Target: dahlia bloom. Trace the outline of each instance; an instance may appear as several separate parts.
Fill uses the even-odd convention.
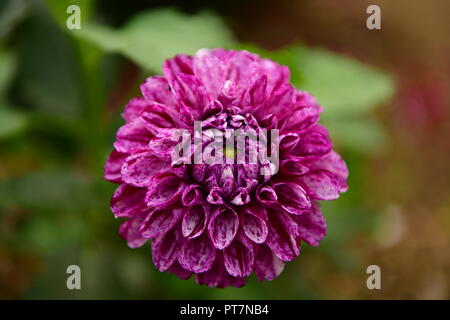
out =
[[[254,272],[259,280],[272,280],[282,272],[285,263],[299,256],[301,241],[316,247],[326,233],[326,222],[320,211],[318,200],[334,200],[347,189],[347,167],[339,155],[334,151],[327,130],[317,123],[322,109],[310,94],[295,89],[289,82],[289,69],[249,52],[220,49],[202,49],[193,56],[178,55],[163,64],[163,76],[152,76],[141,85],[142,97],[131,99],[122,115],[126,122],[117,132],[114,148],[105,165],[104,178],[119,185],[111,200],[111,209],[115,217],[127,219],[120,227],[119,232],[131,248],[139,247],[151,240],[152,258],[157,269],[175,274],[183,280],[194,275],[197,283],[214,287],[243,286],[248,276]],[[175,162],[171,156],[178,140],[173,137],[174,130],[183,129],[193,133],[195,121],[200,121],[202,129],[212,128],[221,131],[230,128],[246,130],[279,129],[279,135],[267,148],[277,147],[279,169],[273,175],[262,175],[259,169],[268,163],[245,164],[233,163],[212,164]],[[225,150],[224,156],[233,159],[233,151]],[[207,144],[207,140],[200,136],[201,143]]]

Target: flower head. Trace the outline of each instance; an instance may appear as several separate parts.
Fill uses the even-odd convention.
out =
[[[272,280],[282,272],[285,263],[299,256],[301,241],[316,247],[326,232],[326,223],[319,209],[318,200],[334,200],[347,189],[347,168],[340,156],[333,151],[327,130],[317,123],[322,109],[308,93],[296,90],[289,82],[289,69],[249,52],[220,49],[201,49],[195,56],[179,55],[166,61],[163,67],[164,76],[152,76],[141,85],[142,97],[131,99],[122,115],[126,122],[117,132],[114,148],[105,165],[105,179],[120,184],[111,199],[111,209],[116,217],[127,218],[118,231],[131,248],[139,247],[151,239],[153,261],[158,270],[173,273],[184,280],[194,275],[197,283],[215,287],[242,286],[249,275],[255,272],[259,280]],[[248,139],[240,146],[233,143],[222,148],[210,148],[218,133],[229,134],[230,130],[237,130],[241,133],[259,135],[263,141]],[[257,154],[270,154],[272,161],[248,161],[252,143],[256,143]],[[180,131],[190,134],[186,141],[195,143],[180,151]],[[237,160],[241,148],[245,159]],[[194,161],[200,148],[200,161]],[[226,160],[213,162],[210,158]],[[267,134],[271,129],[276,135]]]

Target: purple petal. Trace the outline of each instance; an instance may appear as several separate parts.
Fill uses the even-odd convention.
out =
[[[118,187],[114,193],[110,203],[111,209],[115,216],[116,217],[132,217],[136,215],[141,213],[146,208],[145,203],[145,198],[146,188],[141,188],[135,187],[125,184],[123,184]]]
[[[180,195],[183,188],[183,184],[180,178],[174,174],[170,173],[162,173],[154,176],[149,183],[149,185],[145,200],[148,206],[152,207],[165,206],[170,204],[176,201]]]
[[[268,228],[265,220],[261,217],[262,213],[256,213],[256,210],[250,208],[246,208],[242,214],[242,228],[246,236],[251,240],[256,243],[260,244],[265,242],[267,237],[268,232]],[[266,211],[263,208],[261,209]]]
[[[319,119],[320,109],[315,106],[304,107],[295,109],[290,116],[286,118],[286,120],[283,124],[283,130],[288,131],[299,131],[308,129],[317,123]]]
[[[201,235],[205,229],[208,221],[210,208],[206,205],[194,205],[187,209],[182,221],[182,232],[183,236],[189,238],[193,238],[197,237]]]
[[[267,75],[269,81],[268,86],[269,92],[275,89],[284,84],[289,83],[290,76],[290,72],[288,67],[280,65],[268,59],[260,59],[259,62],[260,72],[261,72]]]
[[[321,129],[316,131],[308,131],[302,135],[300,141],[296,146],[291,152],[292,154],[300,156],[321,156],[325,155],[331,151],[332,145],[331,141],[330,141],[326,132],[321,132]]]
[[[145,82],[141,85],[141,91],[143,95],[148,102],[155,102],[159,103],[173,107],[177,105],[176,99],[173,94],[169,89],[169,85],[167,81],[164,77],[160,76],[152,76],[154,77],[147,78]]]
[[[159,236],[167,232],[176,224],[184,211],[181,209],[154,209],[151,213],[147,215],[140,228],[139,231],[143,237],[148,238],[154,238]]]
[[[269,221],[268,226],[269,230],[266,243],[277,257],[284,261],[291,261],[300,254],[300,242],[298,235],[297,225],[293,219],[287,214],[283,212],[277,212],[273,211],[269,213]]]
[[[105,179],[111,182],[118,183],[122,183],[121,168],[124,162],[128,155],[128,154],[118,152],[114,149],[109,156],[106,162],[104,169],[104,179]]]
[[[281,135],[279,139],[279,148],[280,152],[289,152],[299,143],[300,139],[299,135],[296,133],[286,133],[288,134]]]
[[[193,74],[193,56],[178,54],[174,58],[166,60],[163,66],[163,72],[166,78],[171,82],[173,78],[177,75],[181,73],[189,74]]]
[[[195,164],[191,166],[191,173],[194,180],[199,182],[200,183],[204,181],[206,173],[206,170],[208,166],[204,164]]]
[[[238,88],[246,88],[250,80],[255,74],[259,68],[257,60],[258,58],[256,55],[246,51],[234,51],[232,50],[227,53],[226,61],[227,65],[227,80],[230,80],[237,85]]]
[[[142,98],[132,98],[126,106],[124,112],[123,111],[122,116],[127,122],[131,122],[142,115],[148,108],[149,107],[149,103],[146,99]]]
[[[172,89],[178,100],[186,107],[194,112],[196,111],[198,112],[203,110],[211,99],[207,92],[205,88],[198,78],[192,75],[182,74],[178,74],[171,83]]]
[[[245,209],[246,213],[251,214],[259,218],[264,221],[267,221],[268,219],[268,215],[267,211],[264,206],[254,204],[250,206],[246,206]]]
[[[278,117],[274,114],[270,113],[261,117],[261,118],[259,121],[260,126],[269,129],[277,129],[278,127]]]
[[[283,84],[272,92],[272,93],[268,100],[266,101],[264,109],[264,113],[272,113],[281,117],[285,115],[286,110],[290,110],[292,105],[294,101],[294,97],[295,89],[289,84]]]
[[[211,50],[205,49],[201,49],[195,54],[194,59],[193,65],[194,73],[202,82],[204,84],[207,91],[215,99],[218,95],[219,90],[225,80],[226,73],[225,72],[225,67],[218,57],[211,52]]]
[[[152,242],[152,258],[154,263],[156,267],[159,271],[163,272],[169,269],[177,259],[178,253],[180,250],[180,237],[178,229],[172,229],[172,230],[156,238]]]
[[[133,153],[142,150],[146,150],[149,142],[153,136],[146,126],[141,117],[139,117],[128,123],[122,126],[118,131],[116,135],[117,140],[114,144],[114,146],[118,152],[127,153]]]
[[[202,192],[200,186],[196,185],[188,185],[184,190],[181,197],[182,204],[187,207],[203,202],[204,197]]]
[[[129,247],[132,248],[136,248],[141,246],[145,244],[148,239],[141,236],[138,230],[140,226],[143,221],[143,216],[137,216],[139,217],[132,218],[126,221],[120,226],[119,231],[119,236],[126,240]]]
[[[321,200],[334,200],[338,198],[341,187],[339,179],[335,176],[327,172],[328,171],[319,170],[310,172],[300,177],[301,181],[309,195],[314,199]]]
[[[147,112],[144,112],[141,117],[146,126],[148,130],[156,136],[163,137],[167,136],[171,131],[167,129],[179,128],[179,124],[177,121],[177,116],[176,111],[171,110],[168,106],[163,105],[154,103],[149,106]]]
[[[216,255],[216,259],[214,264],[211,269],[205,272],[196,274],[195,277],[197,283],[201,285],[206,285],[212,287],[224,288],[228,286],[238,287],[242,287],[246,282],[245,278],[237,278],[230,275],[225,269],[224,264],[224,260],[222,252],[217,250]]]
[[[281,172],[288,176],[300,176],[306,173],[310,170],[303,162],[305,160],[300,157],[292,157],[285,160],[282,160],[280,163]]]
[[[311,206],[311,202],[305,190],[299,185],[295,183],[285,182],[274,183],[273,188],[277,194],[278,200],[278,204],[289,213],[297,215],[303,213],[305,209],[309,209]]]
[[[217,204],[219,205],[224,203],[224,202],[220,193],[220,188],[216,187],[212,187],[214,188],[211,188],[210,192],[207,197],[207,202],[211,204]]]
[[[187,240],[182,247],[179,254],[178,260],[182,267],[186,269],[195,273],[199,273],[204,272],[210,269],[214,263],[216,251],[210,239],[209,239],[205,234],[199,237]]]
[[[156,157],[150,152],[144,152],[131,155],[125,161],[121,169],[121,173],[122,177],[125,182],[134,186],[146,186],[151,178],[157,173],[163,170],[168,164],[160,159]]]
[[[243,205],[249,203],[251,200],[250,196],[247,189],[242,187],[237,189],[237,194],[230,202],[235,205]]]
[[[320,241],[323,239],[326,234],[326,222],[318,206],[319,205],[314,205],[311,210],[299,216],[296,216],[295,219],[298,225],[298,229],[299,233],[301,239],[306,242],[312,246],[318,246]]]
[[[307,130],[313,126],[318,122],[320,114],[322,111],[322,107],[318,106],[315,98],[306,92],[302,91],[297,91],[296,94],[295,101],[293,105],[293,112],[287,116],[283,120],[283,130],[290,131],[298,131]]]
[[[174,141],[170,138],[155,138],[150,141],[148,147],[152,154],[157,157],[166,162],[170,163],[172,160],[172,152],[177,143],[178,142]]]
[[[189,271],[185,269],[180,265],[178,261],[175,261],[167,271],[168,272],[172,274],[174,274],[179,278],[183,280],[187,280],[188,279],[192,276],[192,272]]]
[[[260,186],[256,191],[256,198],[261,204],[268,205],[276,203],[278,199],[277,195],[275,191],[271,186],[267,185],[263,186]]]
[[[220,94],[219,92],[218,100],[224,104],[229,104],[235,101],[240,94],[241,94],[241,90],[234,81],[230,80],[226,80],[220,89]]]
[[[216,174],[220,176],[219,182],[221,186],[221,194],[225,196],[229,196],[234,191],[236,187],[236,183],[233,172],[233,168],[229,165],[225,167],[220,169],[222,172]]]
[[[245,277],[251,274],[254,258],[253,249],[246,246],[238,240],[232,242],[229,246],[225,248],[223,252],[224,258],[224,265],[229,274],[235,277]]]
[[[262,74],[255,77],[243,96],[243,100],[241,101],[241,105],[245,107],[250,106],[255,107],[261,104],[266,98],[266,92],[267,84],[268,80],[266,75]]]
[[[261,280],[266,279],[270,281],[274,279],[280,275],[284,268],[284,262],[275,255],[273,253],[268,246],[264,245],[260,245],[257,250],[254,265],[255,272],[260,282]]]
[[[219,115],[223,110],[224,108],[222,104],[219,100],[211,100],[206,106],[204,110],[204,112],[202,116],[202,119],[206,119],[210,117]]]
[[[214,246],[218,249],[223,249],[227,247],[233,240],[237,232],[239,224],[239,220],[237,215],[235,211],[230,208],[224,207],[219,207],[213,215],[209,223],[208,228],[209,235],[213,242]]]
[[[312,170],[321,169],[326,170],[332,173],[338,177],[340,181],[340,192],[344,192],[348,190],[347,180],[349,172],[345,163],[343,159],[336,152],[332,151],[329,154],[313,163],[311,167]]]

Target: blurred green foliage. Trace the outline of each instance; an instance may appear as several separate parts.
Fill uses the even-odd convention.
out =
[[[0,139],[14,134],[21,131],[25,127],[26,123],[26,117],[21,113],[8,106],[4,99],[5,94],[8,89],[12,77],[15,70],[15,60],[13,55],[6,50],[0,49]]]
[[[208,13],[203,13],[192,16],[187,16],[173,10],[159,9],[147,12],[143,12],[131,18],[125,26],[119,30],[115,30],[96,23],[89,23],[83,27],[77,35],[82,38],[95,44],[107,52],[120,52],[147,70],[159,73],[164,60],[179,53],[194,54],[199,48],[210,47],[225,47],[233,44],[231,33],[224,26],[220,19]]]
[[[238,44],[222,20],[209,12],[187,15],[168,8],[142,12],[132,17],[122,28],[113,28],[101,23],[101,13],[95,13],[95,1],[79,1],[83,16],[81,30],[67,30],[65,25],[67,1],[9,1],[0,6],[1,27],[0,49],[0,255],[13,265],[15,254],[37,257],[40,267],[33,271],[24,271],[25,286],[14,290],[6,285],[11,277],[0,273],[0,297],[51,298],[228,298],[236,299],[285,298],[322,298],[318,265],[329,265],[344,272],[358,265],[358,257],[344,245],[356,233],[369,231],[372,225],[370,213],[361,200],[361,160],[365,153],[379,149],[384,136],[383,131],[371,113],[373,109],[388,99],[393,91],[392,81],[386,74],[350,59],[326,51],[298,45],[276,51],[266,51],[251,45]],[[115,132],[122,123],[120,117],[121,107],[136,91],[140,81],[150,74],[160,73],[163,60],[178,53],[192,53],[203,47],[227,47],[246,48],[290,66],[293,84],[300,89],[311,91],[325,108],[323,118],[351,168],[350,191],[338,201],[323,206],[329,225],[329,233],[319,248],[303,248],[303,257],[287,265],[284,274],[276,281],[259,284],[254,278],[245,288],[219,290],[197,286],[192,280],[182,281],[171,275],[158,273],[152,264],[148,246],[131,251],[117,235],[119,221],[112,219],[108,203],[115,186],[102,180],[102,166],[112,147]],[[77,263],[82,268],[82,291],[68,291],[65,286],[66,266]],[[130,62],[137,64],[137,75],[124,77],[124,70],[135,70]]]

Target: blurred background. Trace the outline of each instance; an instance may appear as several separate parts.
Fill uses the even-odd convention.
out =
[[[285,0],[275,1],[227,0],[166,1],[76,0],[0,0],[0,299],[394,299],[450,299],[450,146],[449,98],[450,81],[450,2],[445,0]],[[290,66],[294,86],[312,92],[324,107],[322,123],[329,127],[337,149],[344,157],[350,169],[349,191],[338,200],[322,206],[328,222],[328,235],[316,249],[303,244],[301,256],[287,265],[278,280],[260,283],[253,276],[244,288],[212,289],[159,272],[153,267],[149,246],[130,250],[117,233],[120,221],[113,218],[108,203],[116,185],[102,180],[104,162],[112,147],[115,132],[122,123],[120,113],[129,99],[139,94],[139,84],[148,76],[160,73],[163,60],[177,53],[193,53],[201,47],[246,48]],[[367,266],[380,265],[382,277],[382,290],[367,290]],[[368,30],[366,9],[372,3],[381,7],[381,30]],[[81,290],[68,290],[66,268],[73,264],[81,266]],[[81,11],[81,29],[69,30],[66,25],[68,5],[77,4]]]

